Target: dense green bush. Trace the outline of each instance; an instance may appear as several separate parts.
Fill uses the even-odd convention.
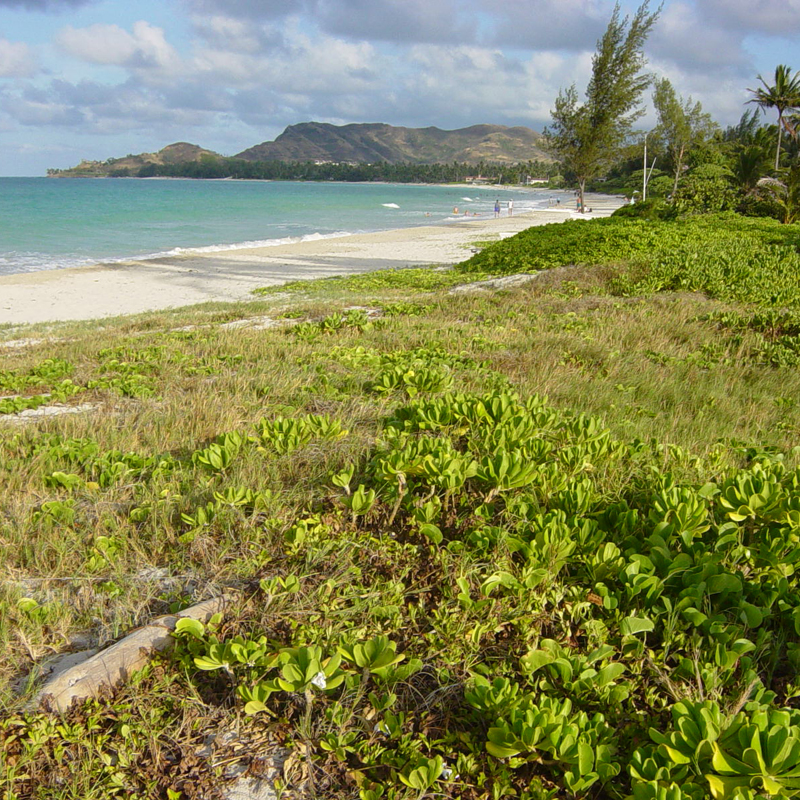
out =
[[[674,207],[659,198],[654,197],[643,202],[639,202],[632,205],[624,205],[617,209],[612,215],[614,218],[637,219],[668,219],[675,216]]]
[[[733,186],[731,173],[727,168],[714,164],[704,164],[697,167],[689,173],[679,185],[673,201],[678,211],[682,213],[693,212],[718,212],[734,209],[737,202],[737,194]]]
[[[488,247],[461,266],[462,270],[505,274],[571,265],[617,264],[623,267],[614,285],[619,294],[632,294],[668,290],[683,290],[705,292],[716,298],[770,306],[800,306],[800,228],[780,224],[774,220],[745,218],[731,213],[673,220],[631,219],[621,215],[602,220],[580,221],[532,228]],[[659,208],[656,203],[651,207],[648,202],[641,210],[646,214]],[[636,264],[635,271],[623,268]]]
[[[765,217],[782,221],[785,215],[783,209],[777,201],[772,196],[768,196],[760,192],[749,194],[742,198],[737,208],[738,213],[752,217]]]

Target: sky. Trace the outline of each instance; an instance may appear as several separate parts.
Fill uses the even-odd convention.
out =
[[[97,160],[156,150],[174,141],[188,141],[230,156],[279,134],[289,125],[312,120],[331,123],[380,122],[403,126],[453,129],[481,123],[528,126],[542,131],[559,90],[574,83],[582,93],[590,74],[592,53],[613,12],[613,0],[134,0],[0,0],[0,175],[44,175],[48,167],[66,168],[85,158]],[[799,68],[800,0],[665,0],[660,18],[646,45],[649,72],[670,79],[678,94],[698,100],[722,126],[738,122],[759,73],[769,79],[780,62]],[[651,109],[639,124],[645,129],[655,123]],[[637,4],[621,0],[623,12],[634,12]]]

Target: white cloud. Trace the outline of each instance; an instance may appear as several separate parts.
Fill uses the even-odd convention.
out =
[[[0,38],[0,77],[29,77],[37,72],[37,63],[29,46],[22,42],[14,42]]]
[[[184,0],[184,2],[193,12],[203,14],[221,14],[232,17],[247,19],[271,19],[280,18],[304,11],[309,4],[307,0]]]
[[[459,13],[463,4],[455,0],[316,0],[315,16],[323,30],[350,39],[399,42],[471,42],[475,40],[477,26],[473,18]]]
[[[737,75],[724,76],[712,71],[700,71],[692,69],[683,69],[673,63],[657,61],[653,63],[654,72],[660,77],[668,78],[679,95],[686,99],[690,97],[696,101],[700,101],[704,111],[711,114],[712,118],[723,126],[736,123],[745,111],[753,107],[745,105],[749,97],[745,85]],[[652,112],[642,123],[642,128],[651,123],[655,125],[655,118]]]
[[[163,30],[143,20],[135,22],[130,33],[117,25],[109,24],[97,24],[84,28],[65,27],[58,35],[57,42],[66,52],[78,59],[94,64],[125,66],[134,69],[177,70],[180,65],[180,59],[173,47],[167,42]]]
[[[32,11],[62,11],[93,2],[93,0],[0,0],[0,8],[4,7],[11,8],[21,8]]]
[[[283,94],[321,94],[338,95],[359,92],[369,92],[380,79],[381,68],[388,69],[388,64],[372,45],[364,42],[351,43],[329,36],[312,37],[294,30],[286,30],[280,44],[268,52],[257,54],[210,48],[199,49],[191,61],[191,66],[198,76],[211,83],[230,84],[235,88],[250,89],[264,88]]]
[[[525,124],[539,128],[550,121],[550,110],[559,88],[567,86],[574,81],[583,86],[590,67],[590,56],[570,57],[552,52],[537,54],[527,60],[511,58],[498,49],[474,47],[452,47],[421,45],[411,49],[409,59],[414,68],[403,82],[399,108],[409,107],[413,101],[415,119],[422,125],[427,117],[429,121],[445,118],[452,127],[484,122],[508,124]]]
[[[222,50],[234,51],[241,54],[256,54],[280,45],[284,38],[278,28],[249,20],[247,21],[224,15],[214,15],[209,17],[196,16],[191,19],[197,34],[211,47]]]

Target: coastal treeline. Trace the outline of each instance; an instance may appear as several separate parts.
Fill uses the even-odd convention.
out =
[[[643,97],[652,80],[644,71],[643,47],[661,9],[651,13],[645,1],[632,18],[622,18],[617,7],[592,61],[592,75],[581,100],[575,85],[559,92],[554,104],[551,127],[545,131],[548,148],[558,157],[567,185],[577,188],[582,205],[585,190],[626,194],[637,206],[617,212],[628,215],[668,218],[687,213],[734,211],[750,216],[772,217],[788,224],[800,218],[800,73],[785,65],[777,65],[773,78],[758,76],[759,86],[749,90],[747,103],[756,107],[745,110],[738,124],[723,128],[704,111],[700,102],[681,96],[666,77],[653,82],[652,102],[658,124],[650,131],[635,131],[632,124],[644,115]],[[776,124],[762,124],[761,112],[777,112]]]
[[[410,163],[395,164],[386,162],[359,164],[326,162],[260,161],[205,156],[198,161],[164,164],[148,163],[134,172],[127,168],[111,171],[111,177],[170,177],[183,178],[318,181],[335,181],[350,182],[381,181],[403,183],[431,183],[462,182],[470,178],[483,178],[492,182],[508,184],[523,184],[529,179],[550,179],[559,172],[558,164],[539,161],[530,161],[511,164],[501,164],[486,162],[471,164],[461,162],[424,164]]]

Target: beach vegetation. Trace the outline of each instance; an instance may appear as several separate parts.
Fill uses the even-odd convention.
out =
[[[628,265],[618,271],[612,284],[615,291],[624,294],[640,294],[646,291],[700,291],[718,299],[758,303],[765,306],[795,308],[800,304],[800,263],[797,252],[798,232],[791,226],[782,226],[773,220],[760,220],[728,215],[690,217],[671,221],[630,219],[624,215],[602,220],[568,222],[563,225],[532,228],[487,248],[458,267],[464,271],[476,270],[503,273],[587,264]]]
[[[688,154],[692,147],[705,143],[715,132],[717,128],[710,115],[704,112],[699,102],[692,102],[691,98],[685,100],[677,95],[670,81],[665,77],[654,82],[653,102],[658,119],[656,133],[663,141],[663,146],[670,160],[674,176],[671,194],[675,196],[685,167]],[[648,184],[648,191],[652,191],[652,187]]]
[[[599,41],[592,62],[592,76],[587,87],[584,101],[580,102],[575,85],[560,91],[551,114],[553,123],[545,132],[548,146],[575,178],[577,184],[581,209],[585,208],[584,197],[587,182],[604,174],[618,159],[632,132],[634,122],[645,112],[640,105],[641,97],[651,78],[642,72],[645,63],[643,47],[660,11],[650,12],[645,1],[631,18],[621,16],[620,5],[616,5],[606,31]]]
[[[425,267],[407,267],[409,268],[383,269],[353,275],[319,279],[290,281],[283,284],[258,288],[253,291],[254,295],[264,297],[283,295],[329,296],[331,292],[341,291],[345,295],[360,291],[382,292],[395,290],[405,295],[449,289],[462,283],[472,282],[486,278],[489,274],[474,272],[469,278],[460,272],[443,268],[438,270]]]
[[[610,800],[794,797],[800,748],[797,578],[800,476],[800,319],[795,227],[729,215],[668,221],[619,218],[539,228],[486,246],[457,278],[537,271],[535,281],[495,291],[453,293],[437,269],[413,291],[406,288],[426,270],[360,275],[242,304],[64,327],[48,342],[2,352],[2,376],[11,391],[42,394],[69,378],[97,403],[93,415],[0,424],[0,535],[4,570],[0,588],[0,765],[8,797],[183,798],[220,795],[241,777],[266,777],[278,757],[286,797],[600,798]],[[172,648],[117,685],[57,716],[28,705],[51,656],[115,641],[154,618],[224,593],[230,598],[220,615],[177,623]],[[284,319],[286,327],[220,327],[255,311]],[[146,381],[151,393],[129,394],[88,384],[101,379]]]
[[[762,85],[754,89],[748,89],[752,96],[748,102],[756,104],[764,113],[769,109],[775,109],[778,115],[776,148],[774,168],[777,172],[781,164],[781,147],[783,131],[786,126],[785,113],[789,110],[800,106],[800,72],[793,75],[790,66],[782,64],[776,67],[774,75],[774,83],[770,84],[759,74],[758,79]]]
[[[487,160],[476,163],[455,162],[443,163],[391,163],[387,161],[356,164],[332,161],[321,163],[313,161],[255,161],[217,156],[209,156],[197,161],[166,163],[148,163],[138,168],[134,176],[139,178],[168,177],[207,179],[221,179],[315,181],[421,183],[465,183],[470,176],[482,176],[485,180],[506,185],[524,184],[528,178],[543,180],[557,176],[559,166],[551,161],[529,160],[509,163]]]

